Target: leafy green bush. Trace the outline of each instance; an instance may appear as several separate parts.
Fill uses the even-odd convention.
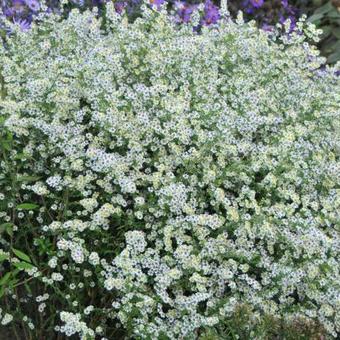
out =
[[[218,26],[203,27],[199,34],[193,31],[194,22],[179,26],[164,11],[158,12],[145,8],[141,17],[130,23],[109,4],[106,11],[105,24],[92,13],[74,11],[63,21],[52,15],[33,27],[29,34],[18,31],[0,49],[1,84],[0,119],[1,129],[0,188],[1,272],[0,285],[1,325],[13,326],[13,337],[44,339],[57,333],[67,336],[78,335],[85,339],[143,338],[148,339],[211,339],[245,337],[264,339],[271,334],[312,337],[321,334],[336,337],[340,329],[339,288],[339,80],[330,66],[318,71],[324,61],[301,33],[273,37],[251,25],[223,19]],[[310,37],[316,34],[314,26],[306,25],[305,34]],[[240,308],[247,308],[243,318],[237,317]],[[244,326],[232,321],[245,319]]]

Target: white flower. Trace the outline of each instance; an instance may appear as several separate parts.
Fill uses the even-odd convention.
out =
[[[88,258],[89,262],[90,263],[95,266],[99,264],[100,260],[98,253],[94,252],[91,252]]]
[[[82,247],[78,246],[75,246],[71,251],[71,256],[73,260],[77,263],[83,263],[85,258],[84,253]]]
[[[56,268],[57,264],[57,257],[52,257],[48,262],[49,267],[54,268]]]
[[[4,315],[1,321],[2,326],[3,325],[6,325],[10,323],[13,319],[13,316],[11,314],[8,313],[4,314]]]
[[[62,281],[63,279],[63,275],[59,273],[52,273],[51,275],[51,279],[54,281]]]

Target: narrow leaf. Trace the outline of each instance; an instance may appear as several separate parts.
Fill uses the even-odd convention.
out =
[[[19,250],[12,248],[13,253],[19,258],[24,261],[31,263],[30,257],[24,253]]]
[[[8,255],[2,254],[0,254],[0,262],[4,262],[3,261],[8,259]]]
[[[5,224],[1,224],[0,227],[0,233],[4,232],[6,231],[7,233],[9,228],[10,230],[13,226],[13,224],[12,223],[3,223]]]
[[[34,266],[32,264],[25,262],[17,262],[19,263],[14,263],[14,266],[19,269],[32,269]]]
[[[6,273],[0,280],[0,286],[1,286],[5,285],[11,276],[12,273],[10,272]]]
[[[22,182],[33,182],[38,180],[42,177],[34,176],[18,176],[17,179],[17,181]]]
[[[29,203],[22,203],[24,204],[20,204],[16,207],[19,209],[26,210],[31,210],[35,209],[39,207],[40,206],[35,204]]]

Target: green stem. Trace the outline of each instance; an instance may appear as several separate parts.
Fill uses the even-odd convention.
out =
[[[0,71],[0,99],[4,99],[6,95],[5,83],[4,78],[1,73],[1,69]]]

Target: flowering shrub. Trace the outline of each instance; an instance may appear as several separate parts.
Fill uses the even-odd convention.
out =
[[[225,18],[217,25],[202,28],[199,35],[193,29],[200,21],[199,15],[194,13],[192,22],[178,26],[175,17],[143,7],[142,17],[132,22],[116,13],[112,3],[106,7],[105,26],[94,12],[73,10],[65,21],[52,14],[33,26],[29,34],[13,27],[14,33],[0,49],[1,78],[0,125],[0,246],[0,318],[2,327],[14,325],[12,333],[20,339],[19,331],[43,340],[57,332],[68,337],[76,335],[84,339],[111,339],[128,337],[147,339],[226,339],[237,336],[263,339],[274,331],[274,324],[295,327],[298,335],[312,338],[321,334],[336,337],[340,329],[339,284],[339,80],[330,66],[316,72],[324,61],[305,40],[318,33],[311,24],[305,27],[305,35],[293,32],[288,36],[273,36],[238,18],[237,23]],[[246,327],[233,328],[240,318],[248,316]],[[279,326],[276,335],[282,336],[284,329]]]

